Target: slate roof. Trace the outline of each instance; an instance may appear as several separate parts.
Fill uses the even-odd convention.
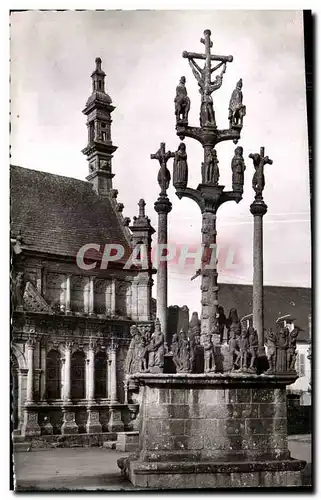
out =
[[[11,198],[11,236],[15,237],[21,229],[22,245],[30,250],[62,256],[75,257],[80,248],[84,245],[90,243],[101,245],[100,255],[96,250],[88,251],[85,255],[96,259],[102,256],[103,246],[107,243],[116,243],[124,245],[126,258],[131,253],[120,222],[113,208],[109,199],[98,196],[89,182],[24,168],[17,166],[11,166],[10,184]]]
[[[303,330],[298,334],[298,341],[306,342],[309,338],[308,321],[308,316],[311,312],[312,307],[311,300],[311,288],[276,286],[264,286],[264,325],[266,329],[271,328],[275,330],[276,326],[276,320],[281,316],[289,314],[295,319],[294,323]],[[236,307],[240,318],[252,312],[252,286],[239,284],[219,283],[219,299],[220,303],[224,308],[226,316],[231,308]]]

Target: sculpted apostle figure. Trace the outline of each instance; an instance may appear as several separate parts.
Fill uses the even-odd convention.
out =
[[[235,149],[235,153],[231,163],[232,173],[232,190],[235,192],[243,192],[244,180],[244,172],[246,168],[244,161],[243,154],[243,148],[239,146]]]
[[[179,146],[177,151],[175,153],[174,163],[173,170],[173,184],[176,189],[186,189],[188,181],[188,169],[187,160],[186,145],[182,142]]]
[[[186,80],[185,76],[182,76],[176,89],[176,96],[174,100],[175,106],[175,110],[176,122],[184,121],[188,123],[188,115],[190,108],[190,100],[187,94],[186,85],[185,87]]]

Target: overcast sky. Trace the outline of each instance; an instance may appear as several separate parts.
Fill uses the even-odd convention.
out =
[[[114,185],[119,191],[118,200],[125,205],[124,216],[138,215],[137,201],[143,196],[147,202],[146,211],[157,229],[157,215],[153,207],[159,193],[157,181],[158,162],[150,159],[150,154],[156,152],[161,142],[166,142],[167,149],[175,151],[180,141],[175,132],[174,99],[176,86],[181,76],[186,75],[188,93],[191,99],[190,124],[199,125],[200,98],[197,85],[186,59],[181,58],[182,50],[202,52],[205,47],[199,42],[205,28],[212,30],[213,52],[234,56],[234,62],[227,65],[223,85],[213,96],[218,128],[228,128],[228,103],[238,78],[243,77],[243,94],[247,112],[239,145],[243,146],[246,165],[244,199],[237,205],[231,202],[224,204],[218,211],[218,242],[222,249],[220,259],[220,281],[250,284],[252,280],[252,217],[248,210],[254,194],[252,187],[253,163],[247,156],[263,147],[274,163],[266,166],[266,185],[264,196],[269,212],[264,218],[264,284],[279,285],[310,286],[310,263],[311,259],[307,129],[304,62],[303,21],[302,11],[132,11],[38,12],[19,12],[11,14],[11,162],[16,165],[82,179],[88,174],[87,161],[80,151],[87,143],[86,118],[81,112],[91,91],[91,74],[95,66],[94,59],[99,56],[106,75],[106,88],[117,109],[113,112],[112,139],[118,147],[113,159]],[[201,216],[198,206],[189,199],[178,200],[171,185],[168,193],[174,207],[169,216],[169,239],[172,243],[197,245],[200,241]],[[190,282],[192,268],[182,271],[173,265],[169,266],[169,304],[186,304],[192,309],[200,310],[200,278]],[[203,156],[200,143],[186,138],[189,169],[189,186],[196,188],[201,179],[200,168]],[[221,177],[220,183],[231,189],[231,162],[235,146],[231,141],[217,145]]]

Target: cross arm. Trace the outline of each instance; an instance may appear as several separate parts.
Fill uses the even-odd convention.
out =
[[[208,57],[204,54],[184,51],[182,54],[183,59],[184,58],[191,59],[202,59],[204,60]],[[210,59],[213,61],[230,62],[234,61],[233,60],[233,56],[231,55],[227,56],[217,55],[212,54],[211,56],[210,54]]]

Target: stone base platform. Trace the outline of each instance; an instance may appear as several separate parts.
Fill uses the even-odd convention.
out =
[[[128,458],[120,458],[117,463],[124,477],[130,480],[134,486],[143,488],[168,489],[242,488],[259,487],[294,487],[302,485],[301,471],[305,465],[304,461],[296,460],[274,461],[246,463],[232,462],[224,463],[216,462],[158,462],[146,463]]]
[[[138,374],[131,376],[140,387],[141,395],[139,441],[138,451],[133,456],[118,462],[122,472],[135,486],[160,489],[195,488],[301,486],[301,472],[306,462],[291,459],[287,441],[286,386],[296,381],[296,374],[276,375],[241,373],[229,373],[191,374]]]

